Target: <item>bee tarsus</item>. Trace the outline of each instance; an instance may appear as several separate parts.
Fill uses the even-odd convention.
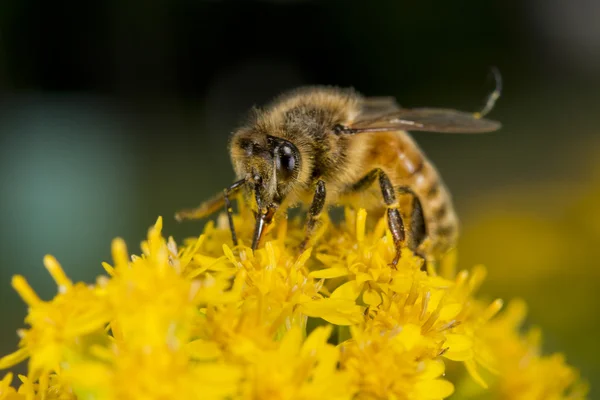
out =
[[[229,226],[230,228],[233,245],[236,246],[238,245],[238,241],[233,219],[233,210],[230,199],[230,196],[236,194],[247,181],[243,179],[234,183],[223,191],[223,197],[228,217]]]

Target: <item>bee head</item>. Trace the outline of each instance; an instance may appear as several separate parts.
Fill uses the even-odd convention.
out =
[[[235,172],[239,179],[244,179],[246,183],[247,193],[253,195],[256,201],[257,211],[257,230],[260,218],[267,224],[294,186],[297,181],[300,170],[301,156],[296,146],[291,142],[283,138],[251,130],[237,132],[233,137],[230,146],[231,158]]]

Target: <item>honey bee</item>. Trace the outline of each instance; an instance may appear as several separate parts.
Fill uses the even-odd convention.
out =
[[[275,215],[297,205],[304,206],[307,210],[304,239],[300,245],[301,250],[306,248],[318,227],[321,216],[330,206],[351,205],[387,213],[387,223],[397,251],[390,265],[396,266],[401,256],[401,249],[405,246],[428,261],[436,261],[457,243],[459,224],[450,193],[434,165],[407,131],[422,131],[446,133],[481,133],[499,130],[501,123],[483,118],[492,108],[500,93],[500,81],[497,73],[496,90],[490,95],[482,112],[472,113],[442,108],[401,108],[393,97],[367,97],[352,89],[329,86],[306,86],[281,94],[263,108],[255,108],[248,121],[232,133],[229,144],[230,157],[237,179],[223,192],[195,208],[178,211],[174,217],[178,220],[204,218],[222,208],[226,208],[233,244],[238,243],[232,216],[231,197],[244,190],[246,200],[253,200],[256,218],[251,249],[258,249],[265,226],[272,223]]]

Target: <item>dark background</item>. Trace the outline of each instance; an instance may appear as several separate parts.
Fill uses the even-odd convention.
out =
[[[100,261],[110,261],[110,241],[118,235],[125,238],[132,252],[139,252],[139,244],[158,215],[165,217],[165,232],[178,239],[199,233],[203,222],[176,224],[172,216],[177,209],[194,205],[231,182],[233,176],[226,148],[227,138],[250,106],[262,104],[281,91],[305,84],[350,85],[367,95],[394,95],[403,106],[434,106],[476,111],[494,86],[489,77],[490,66],[498,66],[504,79],[504,93],[490,117],[502,121],[503,130],[487,135],[442,135],[416,132],[415,137],[440,170],[452,192],[465,229],[461,268],[484,262],[490,270],[486,293],[507,298],[522,296],[531,305],[531,320],[544,328],[546,351],[565,351],[568,360],[590,379],[600,373],[597,359],[599,251],[600,153],[600,1],[529,0],[440,2],[426,1],[221,1],[183,0],[75,1],[3,0],[0,4],[0,319],[0,354],[10,353],[17,345],[16,329],[22,326],[26,309],[9,284],[14,273],[23,274],[42,298],[51,298],[57,290],[42,265],[43,254],[54,254],[72,279],[91,282],[101,272]]]

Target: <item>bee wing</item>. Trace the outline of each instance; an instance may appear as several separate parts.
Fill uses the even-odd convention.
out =
[[[446,133],[483,133],[497,130],[502,126],[499,122],[479,117],[479,114],[459,111],[451,109],[433,108],[415,108],[413,109],[399,109],[396,111],[373,116],[368,114],[363,116],[359,116],[357,120],[346,127],[345,132],[352,133],[390,131],[402,130],[411,131],[422,131]]]
[[[383,96],[379,97],[365,97],[362,103],[361,118],[365,119],[366,118],[375,117],[384,114],[394,112],[400,109],[400,105],[396,101],[395,97],[391,96]]]

